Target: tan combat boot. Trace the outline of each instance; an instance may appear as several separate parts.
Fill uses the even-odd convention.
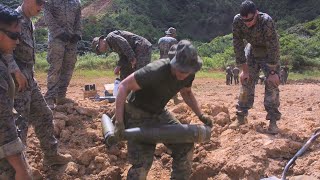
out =
[[[62,105],[68,103],[73,103],[74,105],[75,101],[69,98],[63,97],[58,97],[60,98],[56,98],[56,104],[58,105]]]
[[[277,125],[275,120],[270,120],[269,126],[268,129],[268,133],[271,134],[278,134],[279,133],[279,129]]]
[[[58,153],[54,155],[44,155],[43,164],[47,166],[58,165],[62,165],[66,164],[72,160],[72,156],[69,154],[64,154],[64,155],[60,153]]]
[[[235,129],[239,128],[239,126],[246,124],[247,124],[247,116],[239,115],[237,115],[237,120],[236,120],[232,123],[229,125],[230,130],[231,129]]]

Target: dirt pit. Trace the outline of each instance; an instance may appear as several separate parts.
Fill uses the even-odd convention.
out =
[[[236,119],[235,110],[239,90],[239,86],[234,85],[226,86],[223,81],[204,78],[199,78],[194,81],[193,90],[204,112],[208,113],[214,120],[215,124],[212,130],[212,136],[210,142],[201,144],[195,144],[191,179],[198,180],[206,179],[233,180],[239,179],[254,180],[273,175],[280,177],[286,163],[302,146],[320,124],[320,83],[307,83],[301,82],[280,86],[281,111],[282,117],[278,124],[281,131],[278,135],[264,134],[262,130],[267,128],[268,123],[265,119],[266,113],[263,106],[264,86],[256,85],[256,94],[254,108],[249,111],[248,124],[243,126],[240,130],[231,130],[227,126]],[[67,96],[75,100],[78,104],[67,104],[57,107],[54,113],[55,134],[59,141],[59,150],[64,153],[70,153],[73,157],[73,161],[64,166],[48,168],[43,166],[42,161],[43,154],[39,146],[39,141],[30,127],[27,154],[29,162],[33,169],[36,179],[82,180],[105,179],[115,180],[124,179],[130,166],[127,160],[127,151],[125,141],[110,149],[106,149],[102,142],[100,119],[103,113],[114,115],[114,104],[109,104],[105,102],[94,102],[83,98],[82,90],[85,84],[95,83],[100,95],[103,95],[103,83],[112,83],[113,79],[108,78],[90,79],[83,79],[77,78],[72,80]],[[296,162],[289,172],[289,176],[310,175],[320,180],[320,140],[317,140],[311,148],[300,158]],[[172,161],[169,150],[163,145],[159,144],[156,149],[152,167],[148,175],[148,179],[170,179]],[[167,108],[183,123],[201,123],[189,108],[183,103],[176,105],[169,101]],[[45,79],[39,78],[39,83],[45,93]]]

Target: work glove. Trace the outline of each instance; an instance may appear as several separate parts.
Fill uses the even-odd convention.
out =
[[[115,134],[116,139],[121,140],[123,138],[123,134],[125,129],[124,123],[122,122],[120,122],[116,120],[115,123],[114,136]]]
[[[80,39],[81,41],[81,36],[77,34],[73,34],[70,40],[71,43],[75,43],[79,41]]]
[[[207,115],[203,114],[202,113],[199,117],[198,115],[199,120],[205,124],[207,126],[211,127],[212,129],[213,125],[211,118]]]
[[[71,36],[69,33],[64,32],[62,33],[57,36],[56,37],[62,41],[64,42],[68,42],[70,40]]]

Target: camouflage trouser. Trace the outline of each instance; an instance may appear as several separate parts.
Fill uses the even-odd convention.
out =
[[[132,165],[128,172],[127,179],[130,180],[136,180],[146,179],[148,172],[152,165],[155,148],[157,144],[148,144],[132,141],[128,141],[128,155],[129,160]],[[171,113],[165,110],[159,115],[153,115],[137,108],[129,104],[126,104],[125,109],[125,124],[126,128],[129,128],[145,126],[153,126],[163,124],[176,124],[180,123]],[[193,143],[187,143],[185,144],[165,144],[168,148],[172,150],[172,155],[173,161],[172,166],[171,179],[182,179],[180,180],[189,179],[191,172],[191,168],[194,145]]]
[[[141,45],[137,45],[137,46],[134,51],[135,53],[135,57],[137,61],[136,66],[133,70],[131,64],[128,60],[128,64],[125,65],[121,67],[120,76],[120,80],[122,80],[124,79],[136,70],[137,70],[145,66],[151,62],[152,47],[149,44],[141,43]]]
[[[16,92],[14,102],[14,109],[23,117],[16,123],[21,131],[21,140],[26,145],[28,128],[29,124],[33,125],[36,134],[40,141],[41,148],[45,154],[52,155],[56,154],[57,150],[57,141],[54,135],[53,116],[52,112],[48,106],[42,94],[37,82],[33,77],[32,72],[27,73],[23,71],[28,79],[28,85],[29,85],[28,89],[22,92]]]
[[[247,62],[248,63],[249,71],[249,78],[250,80],[245,82],[241,87],[240,92],[238,104],[237,108],[239,112],[242,112],[245,117],[248,113],[248,110],[253,107],[255,92],[255,82],[257,82],[259,75],[260,68],[262,70],[266,77],[267,79],[268,77],[270,69],[265,62],[266,61],[259,61],[249,58]],[[265,109],[267,112],[266,120],[278,120],[281,118],[281,114],[278,109],[280,105],[279,96],[279,88],[270,83],[266,82],[265,85],[265,92],[264,103]]]
[[[232,84],[232,77],[234,77],[230,74],[226,74],[226,85],[228,85]]]
[[[77,43],[64,42],[59,39],[55,38],[48,42],[48,51],[47,60],[50,65],[48,72],[47,81],[47,87],[48,89],[45,95],[46,99],[52,99],[58,97],[65,97],[66,95],[67,89],[71,80],[77,58]]]
[[[235,85],[239,84],[239,75],[234,75],[234,83]]]

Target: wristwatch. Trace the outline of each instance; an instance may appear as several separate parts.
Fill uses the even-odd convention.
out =
[[[273,70],[271,70],[270,69],[269,74],[273,75],[277,73]]]

